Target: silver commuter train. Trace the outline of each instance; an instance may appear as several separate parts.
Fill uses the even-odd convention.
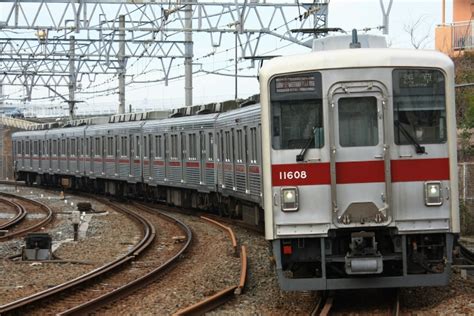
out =
[[[179,117],[157,120],[143,120],[53,129],[49,130],[17,132],[12,135],[17,178],[32,183],[87,189],[91,191],[123,196],[141,196],[151,199],[160,200],[180,206],[217,210],[223,214],[242,217],[256,225],[263,221],[262,203],[261,150],[260,140],[261,136],[260,105],[250,105],[228,112]]]
[[[443,285],[449,282],[453,240],[460,230],[459,216],[453,62],[440,52],[378,48],[362,48],[315,52],[299,56],[276,58],[266,63],[260,72],[262,119],[265,227],[266,238],[272,242],[280,285],[287,290],[305,290]]]
[[[280,284],[284,290],[309,290],[380,287],[428,286],[448,284],[454,235],[459,234],[459,221],[453,64],[449,58],[438,52],[372,48],[368,49],[348,49],[277,58],[266,63],[260,72],[261,103],[220,114],[211,114],[161,120],[111,124],[37,132],[20,132],[13,135],[18,177],[31,182],[57,183],[61,181],[114,194],[138,194],[178,205],[209,209],[216,208],[223,213],[241,217],[248,222],[260,223],[263,205],[266,237],[271,242]]]

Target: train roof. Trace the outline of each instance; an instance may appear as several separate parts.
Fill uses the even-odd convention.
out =
[[[313,70],[352,68],[387,67],[435,67],[448,71],[452,71],[454,67],[452,60],[443,53],[433,50],[398,49],[388,48],[360,48],[356,49],[348,49],[320,51],[297,55],[280,57],[267,61],[260,70],[260,77],[267,80],[275,74],[282,73],[292,73]]]
[[[203,125],[209,124],[213,124],[215,120],[219,114],[217,113],[212,113],[210,114],[205,114],[199,115],[178,117],[174,118],[170,118],[156,121],[147,121],[143,127],[144,131],[149,130],[163,129],[167,129],[171,126],[175,126],[177,127],[182,126],[186,126],[187,128],[192,127],[199,127]]]

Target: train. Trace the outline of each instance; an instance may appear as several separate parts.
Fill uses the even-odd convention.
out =
[[[368,36],[315,40],[313,52],[274,58],[266,62],[259,71],[259,97],[227,110],[223,103],[176,111],[167,119],[148,119],[142,114],[128,114],[124,117],[111,117],[105,124],[74,126],[44,130],[17,132],[12,135],[16,177],[31,184],[59,185],[122,196],[138,196],[179,206],[216,211],[222,215],[235,217],[253,225],[265,225],[265,238],[269,241],[280,286],[283,290],[300,291],[392,287],[435,286],[448,284],[451,271],[453,242],[460,229],[459,216],[453,62],[441,52],[387,48],[378,37]]]

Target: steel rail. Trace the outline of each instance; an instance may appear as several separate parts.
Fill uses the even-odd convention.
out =
[[[46,212],[46,216],[44,219],[37,223],[24,229],[16,231],[6,235],[0,236],[0,241],[4,241],[16,237],[20,236],[28,232],[30,232],[42,227],[51,221],[53,216],[53,213],[50,207],[38,201],[33,200],[14,194],[2,192],[1,191],[0,195],[6,196],[12,198],[25,201],[29,203],[34,204],[38,206]]]
[[[219,222],[208,217],[203,216],[199,216],[202,217],[200,218],[214,224],[220,227],[228,232],[231,239],[233,250],[235,255],[237,255],[238,254],[237,249],[237,241],[234,233],[232,229],[231,228],[220,223]]]
[[[152,242],[155,237],[155,230],[153,225],[146,219],[134,212],[119,206],[117,204],[102,200],[102,202],[108,205],[118,211],[125,214],[137,222],[143,225],[144,235],[140,242],[133,247],[129,252],[115,260],[106,264],[101,267],[74,279],[51,288],[20,299],[0,306],[0,314],[7,312],[21,314],[21,310],[28,307],[29,305],[38,303],[43,300],[48,299],[59,293],[66,293],[72,288],[80,285],[84,285],[88,282],[96,279],[125,265],[133,260]]]
[[[160,215],[167,220],[178,225],[185,234],[186,236],[186,242],[180,251],[161,265],[143,276],[125,285],[90,301],[58,314],[59,315],[83,315],[91,313],[103,306],[110,304],[122,298],[127,296],[136,291],[143,288],[157,279],[162,275],[162,273],[170,269],[178,262],[182,255],[190,246],[192,239],[192,231],[185,223],[172,216],[138,203],[133,203],[137,208],[151,213]]]
[[[241,262],[241,273],[238,285],[229,287],[218,292],[213,295],[208,297],[203,300],[185,308],[177,311],[172,315],[202,315],[222,305],[231,299],[236,295],[240,295],[244,289],[247,276],[247,252],[245,246],[242,245],[240,254]],[[237,243],[234,232],[231,228],[220,223],[219,222],[204,216],[199,216],[204,220],[218,226],[229,233],[232,242],[232,246],[235,254],[237,247]]]
[[[16,215],[11,219],[5,223],[1,225],[0,224],[0,229],[5,230],[15,225],[25,218],[26,214],[26,211],[24,207],[20,204],[9,200],[4,198],[0,198],[0,202],[8,205],[16,209]]]

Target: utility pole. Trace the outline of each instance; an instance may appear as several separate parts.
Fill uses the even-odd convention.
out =
[[[385,0],[380,0],[380,5],[382,10],[383,18],[383,24],[384,28],[383,30],[383,34],[387,35],[389,31],[389,16],[393,2],[393,0],[389,0],[389,2],[387,10],[385,10],[384,2],[383,1]]]
[[[69,81],[68,85],[69,91],[69,97],[68,101],[69,109],[69,116],[70,120],[73,120],[74,118],[75,96],[76,83],[75,64],[75,38],[74,36],[70,36],[70,40],[69,61]]]
[[[119,68],[118,72],[119,86],[119,105],[118,114],[125,114],[125,75],[126,71],[125,60],[125,16],[120,14],[119,19],[119,49],[118,54]]]
[[[191,106],[193,103],[193,69],[192,65],[193,57],[193,47],[192,24],[192,17],[193,9],[191,4],[188,4],[184,10],[185,12],[185,63],[185,100],[185,106]],[[194,0],[188,1],[193,2]]]
[[[238,98],[238,59],[238,54],[237,50],[238,46],[238,33],[236,29],[235,36],[235,54],[234,59],[235,57],[235,98],[236,102]]]
[[[0,107],[3,106],[3,82],[4,81],[0,80]]]

